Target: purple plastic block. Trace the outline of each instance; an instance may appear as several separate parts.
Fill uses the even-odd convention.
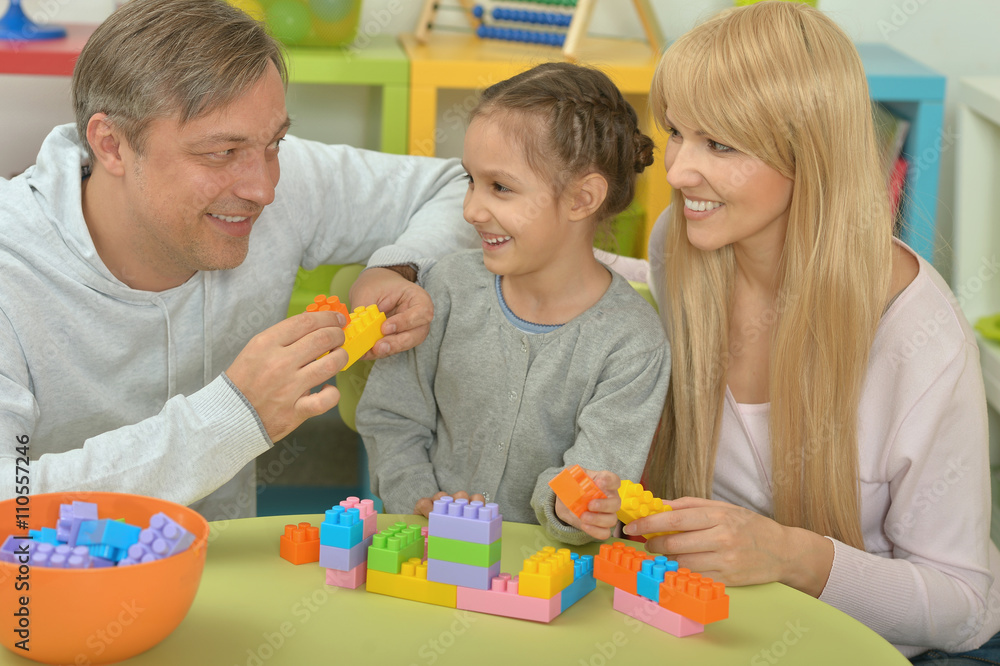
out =
[[[364,528],[358,508],[346,508],[342,506],[335,506],[325,512],[325,518],[320,527],[320,544],[345,549],[353,548],[364,540],[363,532]]]
[[[18,538],[13,535],[9,535],[0,548],[0,561],[15,563],[20,563],[19,556],[27,555],[29,560],[31,554],[40,542],[29,539],[22,538]]]
[[[40,543],[31,551],[30,562],[32,566],[59,568],[85,568],[90,559],[86,547],[72,547],[67,544],[54,545],[47,543]]]
[[[429,535],[481,544],[490,544],[501,537],[502,520],[497,503],[484,504],[478,501],[470,502],[465,499],[455,500],[451,497],[445,496],[434,502],[432,512],[429,516]]]
[[[367,563],[368,548],[372,545],[373,537],[369,537],[357,545],[349,549],[339,548],[320,544],[319,565],[328,569],[334,569],[342,571],[350,571],[362,563]]]
[[[68,556],[64,564],[65,568],[72,568],[76,569],[83,568],[89,568],[92,559],[86,546],[75,546]]]
[[[196,537],[163,513],[157,513],[150,518],[149,527],[142,532],[150,532],[153,538],[151,543],[147,543],[152,551],[160,557],[172,555],[185,551],[193,542]],[[141,541],[142,535],[141,532],[139,537]]]
[[[482,590],[490,590],[492,580],[500,575],[500,561],[488,567],[480,567],[461,563],[457,563],[434,559],[427,559],[427,579],[436,582],[450,584]]]
[[[60,517],[56,524],[57,539],[72,546],[77,545],[77,534],[83,521],[96,521],[98,517],[97,505],[93,503],[75,501],[70,504],[60,504]]]
[[[125,566],[155,561],[166,555],[158,555],[151,546],[156,540],[155,534],[151,531],[147,529],[140,534],[139,542],[130,546],[124,558],[119,561],[119,566]],[[166,545],[162,543],[160,548],[161,552],[166,553]]]

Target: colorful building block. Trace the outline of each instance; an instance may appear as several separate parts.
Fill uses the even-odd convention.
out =
[[[340,302],[339,297],[334,295],[329,297],[323,294],[316,296],[313,303],[309,304],[306,308],[306,312],[311,312],[332,311],[339,312],[344,316],[345,320],[349,320],[349,314],[347,306]]]
[[[704,632],[704,625],[662,607],[646,598],[631,594],[619,588],[614,588],[613,608],[618,611],[677,637],[683,637]]]
[[[149,527],[142,531],[152,533],[154,539],[152,549],[162,557],[176,554],[184,551],[194,542],[195,536],[166,515],[161,512],[150,517]],[[144,540],[140,534],[140,541]]]
[[[373,536],[378,531],[376,526],[377,520],[377,513],[374,508],[373,500],[369,499],[361,500],[357,497],[352,496],[340,502],[340,505],[346,509],[354,508],[358,509],[360,518],[363,525],[362,538],[366,540],[369,536]]]
[[[637,594],[637,575],[643,561],[654,557],[649,554],[619,542],[612,544],[602,544],[594,561],[594,575],[596,579],[604,582],[633,594]]]
[[[367,561],[369,570],[375,570],[393,574],[399,574],[403,563],[415,558],[421,560],[424,550],[424,542],[420,534],[420,525],[410,525],[400,522],[375,535],[368,550]]]
[[[98,521],[98,506],[94,503],[75,501],[70,504],[60,504],[60,516],[57,522],[56,530],[58,541],[73,546],[77,546],[78,532],[83,521]]]
[[[580,556],[573,552],[571,556],[574,566],[574,581],[560,592],[560,612],[563,612],[596,588],[596,580],[593,574],[593,556]]]
[[[353,548],[364,540],[363,531],[363,524],[360,517],[360,511],[356,508],[346,508],[342,506],[335,506],[325,512],[325,517],[320,526],[320,545],[330,546],[345,549]]]
[[[363,562],[349,571],[342,571],[334,569],[326,569],[326,584],[339,587],[351,589],[356,589],[366,582],[367,576],[367,564]]]
[[[56,545],[61,543],[58,538],[56,529],[49,527],[43,527],[37,530],[33,529],[29,530],[29,534],[33,541],[49,543]]]
[[[366,587],[367,591],[385,595],[453,608],[457,607],[457,586],[427,580],[427,566],[418,559],[414,558],[402,564],[400,573],[394,574],[368,568]]]
[[[462,587],[457,588],[457,609],[547,623],[561,613],[561,594],[547,599],[520,595],[518,591],[518,578],[504,572],[491,581],[490,589],[484,590]]]
[[[652,560],[644,560],[641,564],[641,568],[637,575],[637,585],[636,594],[659,603],[659,589],[667,571],[678,571],[680,565],[675,561],[669,561],[665,556],[657,556]]]
[[[320,544],[319,563],[321,567],[343,571],[350,571],[367,560],[369,547],[373,544],[373,537],[369,537],[350,549],[346,549]]]
[[[117,550],[125,551],[132,545],[138,542],[142,529],[138,526],[107,519],[100,520],[86,520],[80,523],[75,545],[100,546]],[[95,552],[91,550],[92,555],[104,556]]]
[[[707,624],[727,618],[729,613],[729,598],[725,591],[725,585],[681,567],[677,572],[667,571],[660,586],[659,606],[702,624]]]
[[[296,565],[319,562],[320,529],[307,522],[300,522],[297,526],[293,524],[285,525],[285,530],[279,541],[279,556]]]
[[[377,341],[383,337],[381,330],[381,324],[385,322],[386,318],[385,314],[379,311],[377,305],[370,305],[366,307],[357,307],[350,315],[348,325],[344,328],[345,338],[343,349],[348,352],[348,362],[341,370],[345,370],[358,360],[374,346]]]
[[[548,483],[558,497],[575,515],[580,516],[587,511],[590,501],[594,499],[603,499],[607,497],[579,465],[574,465],[563,470]]]
[[[37,541],[30,539],[20,538],[13,535],[8,535],[0,548],[0,561],[15,563],[21,563],[20,560],[24,556],[26,563],[30,558],[31,551],[41,543],[51,543],[46,541]],[[50,544],[51,545],[58,545],[58,542]]]
[[[569,549],[556,549],[552,547],[545,547],[524,561],[523,568],[519,574],[519,595],[550,599],[572,583],[574,578],[574,567]]]
[[[471,503],[465,499],[456,500],[446,496],[434,501],[432,511],[428,517],[429,536],[433,536],[483,544],[490,544],[501,538],[502,518],[497,504],[493,503],[487,504],[477,501]]]
[[[435,559],[481,567],[489,567],[499,562],[501,557],[502,539],[497,540],[490,544],[482,544],[434,536],[429,536],[427,542],[428,559]]]
[[[500,574],[500,562],[498,561],[488,567],[482,567],[440,560],[427,559],[427,578],[432,581],[484,590],[489,590],[492,580]]]
[[[618,493],[621,500],[621,506],[617,513],[618,519],[627,524],[639,518],[671,510],[671,507],[660,499],[653,496],[652,492],[645,490],[641,484],[634,483],[628,480],[623,480],[619,486]],[[641,535],[646,539],[666,533],[666,531]]]

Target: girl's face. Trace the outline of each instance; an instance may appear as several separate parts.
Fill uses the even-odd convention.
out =
[[[742,153],[715,141],[701,130],[667,117],[668,139],[664,157],[668,182],[675,191],[674,205],[684,204],[688,238],[693,246],[705,251],[711,251],[733,243],[761,245],[780,248],[784,243],[793,182],[757,158]]]
[[[564,251],[570,203],[566,197],[556,197],[552,183],[529,167],[519,143],[509,137],[503,126],[488,116],[479,116],[472,121],[465,135],[462,163],[468,175],[468,188],[465,196],[463,213],[466,220],[475,227],[481,237],[485,264],[488,270],[499,275],[531,275],[553,265]]]

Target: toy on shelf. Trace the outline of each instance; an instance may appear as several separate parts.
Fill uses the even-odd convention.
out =
[[[255,19],[266,23],[269,30],[275,38],[289,46],[325,46],[340,47],[351,43],[356,35],[361,9],[361,0],[228,0],[230,4],[242,10]]]
[[[595,2],[591,0],[491,0],[476,4],[471,0],[458,0],[458,6],[445,5],[437,0],[425,0],[415,31],[415,37],[421,43],[426,43],[439,9],[457,9],[463,13],[475,34],[481,38],[561,47],[565,57],[575,61],[580,41],[586,34]],[[648,0],[632,0],[647,39],[655,54],[665,42]]]
[[[599,489],[593,481],[578,464],[563,470],[547,484],[553,489],[558,498],[578,517],[588,510],[589,502],[594,499],[602,499],[608,496]]]
[[[47,25],[38,25],[25,15],[21,7],[21,0],[10,0],[7,12],[0,20],[0,40],[11,41],[35,41],[57,39],[66,37],[66,30],[62,27]]]

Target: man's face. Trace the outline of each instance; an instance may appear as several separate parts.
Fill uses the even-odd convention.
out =
[[[235,268],[247,257],[251,228],[265,206],[272,202],[279,177],[278,146],[288,129],[289,122],[284,99],[284,86],[273,63],[259,81],[233,102],[210,113],[180,125],[175,117],[156,120],[150,124],[144,153],[140,157],[123,146],[125,202],[131,249],[144,264],[163,278],[187,280],[195,271]]]

